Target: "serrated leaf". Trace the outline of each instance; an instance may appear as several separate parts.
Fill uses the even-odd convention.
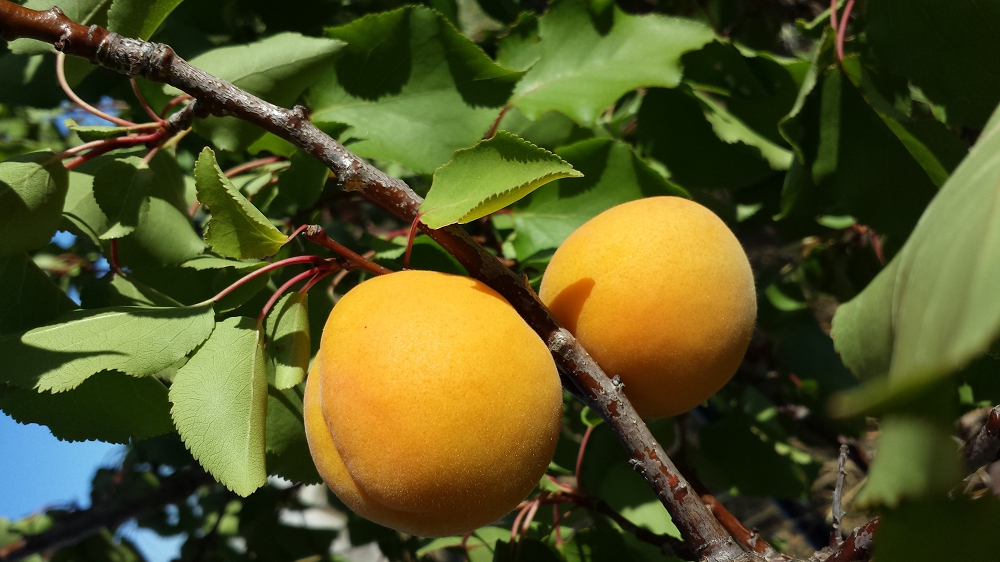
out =
[[[314,110],[313,119],[318,125],[339,129],[357,155],[400,163],[415,172],[429,174],[449,160],[455,150],[476,144],[489,129],[522,73],[499,66],[441,15],[424,7],[405,7],[390,12],[368,15],[344,26],[326,30],[328,35],[348,43],[333,72],[329,72],[310,90],[309,101]]]
[[[68,128],[76,133],[84,143],[98,140],[103,140],[127,135],[133,131],[125,127],[109,126],[83,126],[74,124]]]
[[[73,310],[76,306],[33,261],[26,253],[8,257],[0,257],[0,334],[9,334],[31,329],[51,321],[63,314]]]
[[[183,0],[114,0],[108,13],[108,30],[125,36],[148,40],[160,26],[166,18]]]
[[[60,393],[42,392],[0,384],[0,409],[20,423],[36,423],[47,426],[58,439],[69,441],[99,440],[107,442],[126,444],[132,439],[136,440],[167,433],[173,430],[167,397],[167,388],[155,377],[137,378],[111,371],[92,376],[75,389]]]
[[[984,124],[1000,100],[1000,77],[995,70],[1000,64],[1000,47],[995,40],[1000,21],[1000,4],[974,0],[955,0],[945,3],[929,0],[875,0],[865,9],[866,37],[879,62],[892,71],[911,80],[932,100],[946,106],[948,123],[979,128]]]
[[[280,107],[290,107],[308,87],[312,85],[328,67],[345,43],[333,39],[306,37],[296,33],[280,33],[248,45],[222,47],[205,52],[189,61],[192,65],[217,77],[228,81],[248,92]],[[196,121],[194,130],[211,141],[219,150],[243,151],[264,134],[262,129],[231,117],[211,117]],[[167,87],[167,94],[178,95],[178,90]]]
[[[212,214],[205,237],[214,250],[223,256],[241,259],[266,257],[275,254],[288,239],[268,221],[264,215],[245,198],[239,192],[218,166],[212,149],[205,148],[196,163],[194,172],[199,200],[208,207]]]
[[[58,226],[68,187],[68,173],[52,151],[41,151],[14,157],[0,163],[0,256],[14,255],[43,246],[48,242]]]
[[[680,83],[682,74],[680,59],[683,54],[700,48],[714,39],[714,32],[705,25],[681,18],[658,15],[635,16],[627,14],[612,3],[598,13],[593,13],[593,3],[586,0],[556,0],[538,22],[538,45],[524,44],[540,57],[516,87],[510,103],[535,120],[547,111],[559,110],[583,125],[592,124],[602,111],[627,92],[642,87],[675,87]]]
[[[22,4],[28,8],[41,11],[57,6],[65,13],[67,17],[75,22],[85,26],[94,24],[103,25],[106,21],[107,12],[113,0],[28,0]],[[50,43],[29,39],[18,39],[9,43],[10,50],[16,54],[30,54],[35,55],[49,52],[53,48]]]
[[[243,260],[239,261],[222,258],[206,254],[202,254],[184,262],[179,266],[200,271],[207,270],[232,268],[238,271],[247,272],[263,267],[267,263],[259,260]]]
[[[508,206],[545,184],[558,179],[584,176],[563,159],[508,132],[498,131],[494,137],[480,142],[471,148],[456,151],[451,161],[436,171],[430,191],[420,207],[422,222],[431,228],[440,228],[449,224],[470,222]]]
[[[252,319],[234,317],[220,322],[207,341],[176,374],[169,394],[172,404],[171,415],[183,441],[200,464],[220,482],[237,494],[246,497],[266,482],[265,455],[265,420],[267,408],[267,377],[264,352],[260,335]]]
[[[1000,112],[996,112],[968,157],[951,176],[927,208],[910,237],[890,265],[859,295],[839,309],[833,320],[836,347],[847,365],[871,381],[857,398],[863,402],[880,401],[902,393],[925,387],[957,371],[987,351],[1000,333],[1000,300],[993,289],[994,280],[1000,276],[1000,190],[1000,161],[994,157],[1000,149]]]
[[[267,316],[265,324],[265,333],[267,337],[267,350],[273,367],[275,387],[280,390],[292,388],[302,382],[305,378],[311,355],[309,319],[308,314],[308,294],[293,292],[282,297]]]
[[[91,376],[103,370],[117,370],[135,377],[152,375],[166,368],[187,354],[206,339],[214,327],[214,310],[210,304],[196,307],[180,308],[154,308],[120,307],[107,309],[73,311],[59,318],[58,322],[20,333],[0,337],[0,355],[6,359],[1,382],[24,388],[62,392],[76,387]]]
[[[516,234],[513,243],[518,259],[522,261],[543,250],[557,247],[576,229],[601,212],[619,204],[644,197],[667,195],[690,197],[686,191],[664,179],[640,159],[626,143],[606,139],[589,139],[558,149],[557,154],[586,175],[583,179],[555,182],[538,190],[512,209]]]
[[[99,235],[103,241],[123,237],[133,232],[147,217],[150,205],[149,195],[153,181],[153,171],[138,157],[129,157],[125,159],[112,161],[98,170],[94,177],[93,187],[94,197],[109,223],[108,230]]]

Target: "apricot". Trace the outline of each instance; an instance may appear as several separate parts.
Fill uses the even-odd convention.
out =
[[[499,294],[475,279],[434,272],[406,271],[373,278],[352,289],[338,302],[325,324],[319,351],[306,384],[304,411],[306,433],[312,457],[323,479],[348,508],[367,519],[410,534],[431,537],[461,534],[497,520],[517,506],[542,477],[554,453],[562,417],[562,392],[555,364],[544,342]]]
[[[737,238],[715,214],[699,204],[679,197],[653,197],[621,204],[594,217],[569,236],[554,254],[540,286],[540,298],[558,319],[579,340],[609,376],[620,375],[626,395],[643,418],[672,417],[699,405],[720,389],[734,374],[746,351],[755,324],[756,304],[754,280],[748,260]]]

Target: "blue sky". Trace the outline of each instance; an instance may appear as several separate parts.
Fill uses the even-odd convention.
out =
[[[71,443],[57,440],[46,427],[35,424],[22,425],[0,412],[0,483],[0,517],[14,520],[22,518],[45,507],[66,506],[74,503],[82,507],[90,506],[89,494],[91,480],[97,468],[114,466],[124,457],[125,447],[95,441]],[[150,531],[138,530],[131,524],[126,535],[136,543],[150,562],[167,562],[177,553],[182,539],[164,539]]]

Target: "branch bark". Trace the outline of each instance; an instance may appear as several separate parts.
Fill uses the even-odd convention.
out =
[[[0,35],[5,39],[30,38],[50,43],[60,50],[132,77],[137,76],[172,85],[196,98],[192,110],[196,116],[234,116],[287,140],[329,166],[345,190],[362,192],[366,197],[406,222],[414,221],[422,200],[401,180],[392,178],[347,150],[309,121],[306,109],[298,106],[290,110],[275,106],[194,67],[175,54],[169,46],[123,37],[97,26],[86,27],[71,21],[57,7],[41,13],[4,0],[0,0]],[[632,465],[654,489],[692,550],[703,560],[714,562],[760,560],[759,556],[745,552],[724,529],[685,480],[622,393],[572,335],[560,325],[525,282],[456,225],[432,231],[422,224],[420,228],[460,261],[468,272],[502,294],[548,345],[566,381],[607,421],[632,457]]]

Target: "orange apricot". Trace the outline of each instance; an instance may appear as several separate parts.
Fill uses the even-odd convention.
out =
[[[621,204],[596,216],[570,235],[556,251],[541,282],[540,297],[560,322],[582,343],[609,376],[621,376],[625,394],[643,418],[672,417],[696,406],[718,391],[735,374],[749,343],[756,319],[756,296],[751,266],[739,242],[723,221],[702,205],[679,197],[653,197]]]
[[[319,350],[307,382],[304,403],[306,432],[312,456],[323,479],[349,508],[369,520],[411,534],[431,537],[461,534],[499,519],[517,506],[542,477],[555,450],[562,414],[562,392],[555,364],[545,344],[501,296],[477,280],[435,272],[404,271],[370,279],[348,292],[335,307],[325,325]]]

